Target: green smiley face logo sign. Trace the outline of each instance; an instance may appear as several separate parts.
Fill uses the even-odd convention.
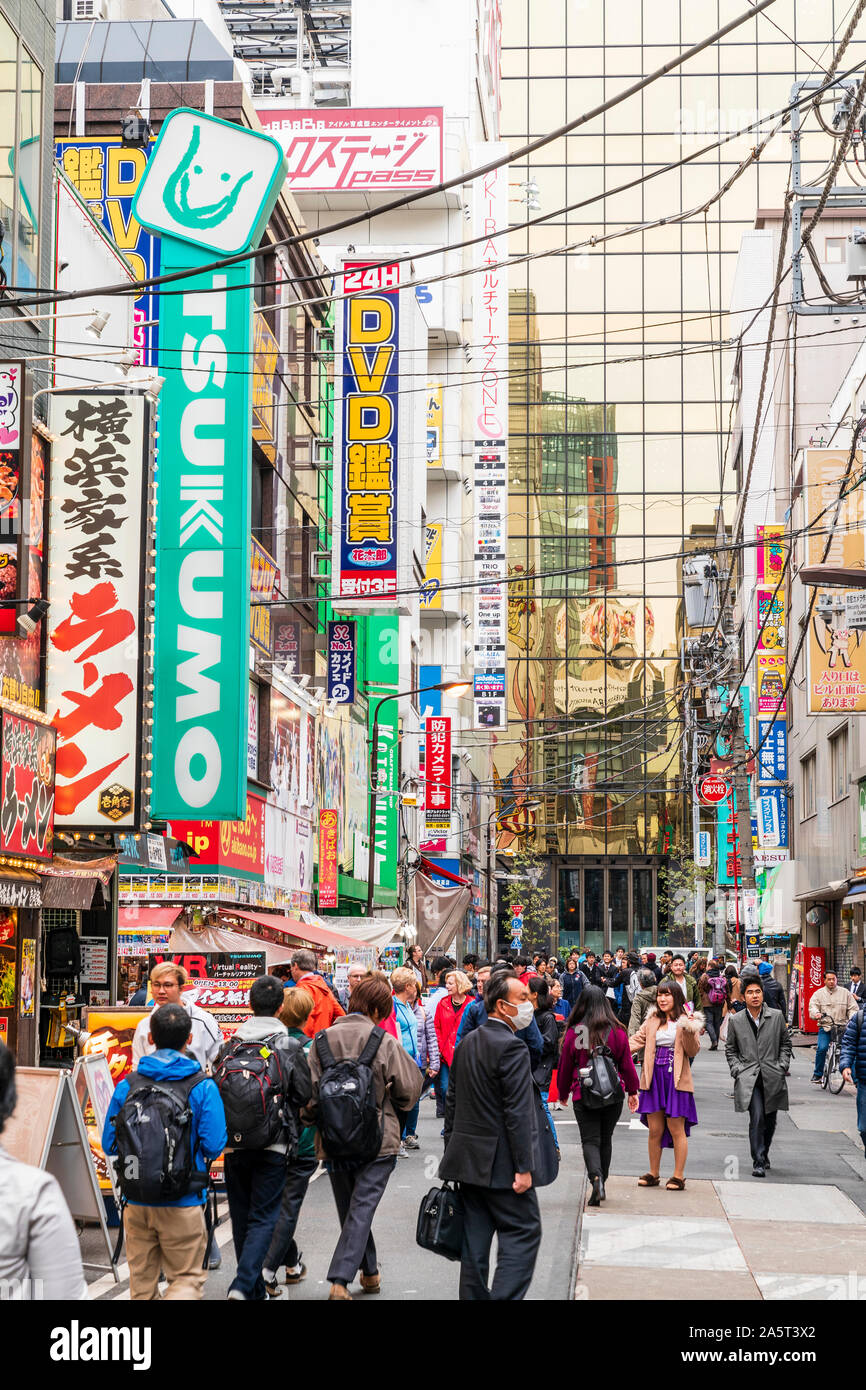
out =
[[[196,205],[189,195],[195,196],[196,183],[206,176],[201,164],[195,163],[201,141],[201,128],[197,123],[193,128],[186,151],[180,163],[166,182],[162,198],[163,204],[168,214],[182,226],[192,231],[202,231],[219,226],[234,210],[243,187],[253,176],[252,170],[242,174],[231,188],[218,200]],[[220,183],[228,183],[231,178],[230,172],[224,171],[219,174]]]

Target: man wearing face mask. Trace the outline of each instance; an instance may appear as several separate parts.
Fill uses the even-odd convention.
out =
[[[515,1301],[524,1299],[530,1286],[541,1237],[539,1208],[535,1188],[551,1183],[559,1172],[555,1147],[532,1077],[528,1049],[514,1036],[534,1015],[527,988],[513,970],[500,970],[489,979],[484,998],[487,1022],[469,1034],[455,1051],[446,1106],[444,1155],[438,1173],[443,1180],[459,1182],[465,1215],[459,1298],[465,1301]],[[494,1234],[498,1237],[497,1264],[492,1286],[488,1285],[491,1244]]]

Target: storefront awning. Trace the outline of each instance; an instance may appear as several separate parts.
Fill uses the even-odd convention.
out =
[[[167,932],[182,912],[182,907],[151,908],[129,905],[119,907],[118,918],[118,928],[120,932],[144,933],[150,931]]]
[[[225,909],[226,915],[232,916],[261,925],[297,939],[299,943],[306,942],[325,948],[356,946],[356,939],[336,932],[309,925],[299,920],[277,914],[244,912]]]
[[[74,877],[56,876],[42,876],[42,906],[46,908],[81,910],[89,910],[92,906],[98,879],[94,876],[78,876]]]
[[[849,886],[849,890],[847,895],[843,900],[843,905],[847,905],[866,904],[866,880],[853,881]]]
[[[262,939],[223,927],[207,927],[200,929],[191,929],[181,926],[172,928],[169,943],[169,951],[173,954],[200,952],[230,953],[264,951],[268,970],[276,965],[289,963],[296,947],[281,946]]]

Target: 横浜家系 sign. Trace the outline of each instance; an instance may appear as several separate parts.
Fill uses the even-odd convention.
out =
[[[166,819],[243,820],[246,805],[247,683],[250,565],[249,553],[251,416],[250,375],[237,367],[250,357],[252,310],[249,263],[212,267],[211,259],[242,252],[258,242],[278,194],[284,174],[282,151],[272,139],[195,111],[178,109],[165,120],[134,203],[137,221],[162,237],[162,271],[188,270],[190,277],[171,287],[184,292],[162,296],[159,368],[164,383],[160,397],[157,479],[157,578],[151,814]]]

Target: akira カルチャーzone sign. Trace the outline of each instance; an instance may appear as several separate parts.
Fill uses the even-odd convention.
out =
[[[136,828],[144,821],[139,785],[141,763],[143,614],[145,609],[143,549],[149,448],[149,407],[141,393],[101,390],[59,393],[51,399],[50,420],[54,436],[50,469],[50,552],[46,657],[46,708],[57,730],[55,814],[60,825],[79,829]]]
[[[368,266],[345,263],[343,278],[344,300],[340,303],[338,348],[339,378],[334,451],[335,465],[334,541],[332,599],[387,601],[397,595],[398,547],[399,336],[399,266]]]

